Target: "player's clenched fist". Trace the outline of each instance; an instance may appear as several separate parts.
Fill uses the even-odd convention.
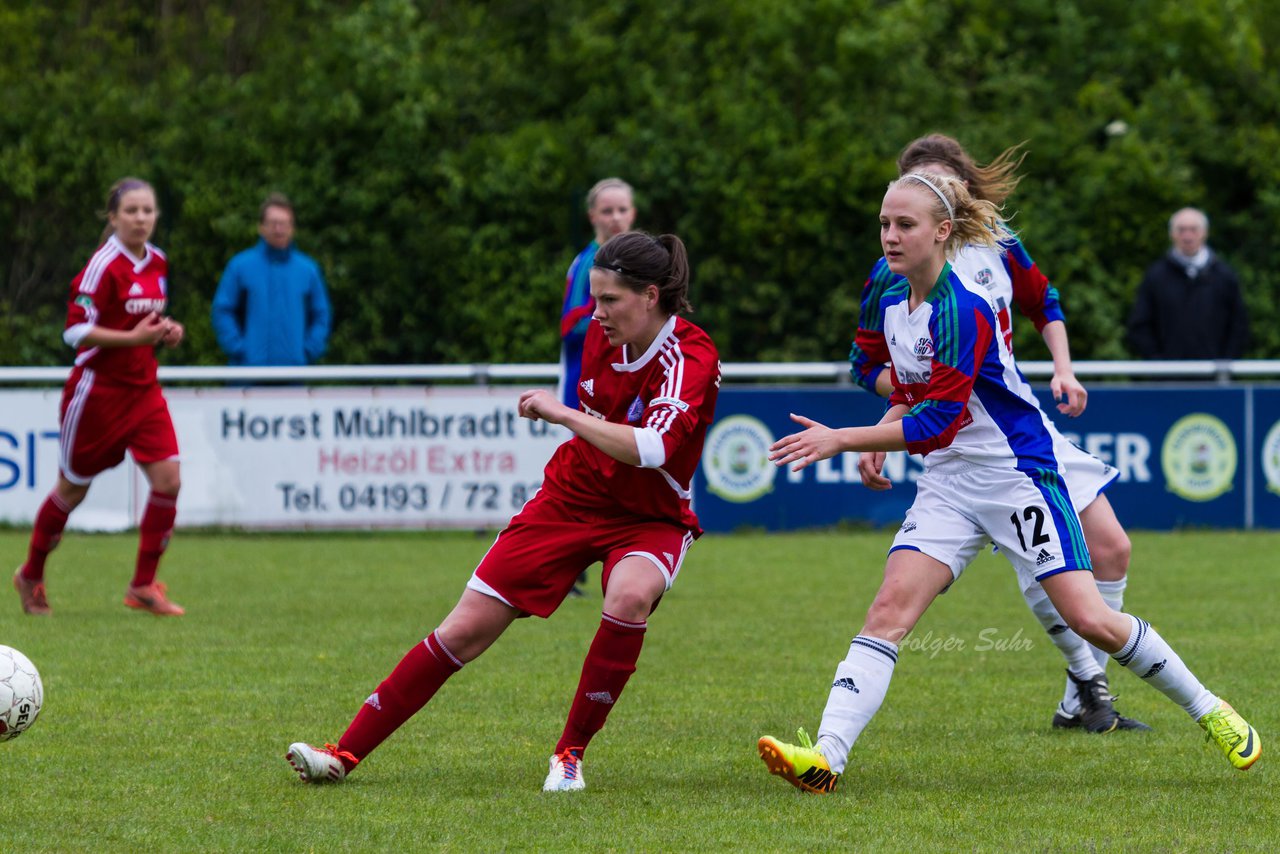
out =
[[[534,389],[523,392],[518,402],[518,415],[533,420],[545,420],[551,423],[561,423],[563,419],[563,412],[568,409],[545,389]]]

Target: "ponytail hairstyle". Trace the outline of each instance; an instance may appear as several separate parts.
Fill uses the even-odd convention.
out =
[[[1001,242],[1014,236],[1001,218],[999,210],[991,201],[973,196],[960,178],[948,175],[918,171],[909,173],[890,183],[889,187],[901,186],[916,186],[932,200],[931,211],[937,222],[951,220],[952,230],[945,244],[946,257],[951,258],[965,245],[974,244],[1000,249]]]
[[[1021,179],[1016,173],[1026,156],[1026,151],[1019,151],[1025,143],[1019,143],[1007,149],[987,165],[978,165],[955,138],[940,134],[931,134],[912,141],[902,151],[897,162],[900,176],[916,171],[928,171],[927,166],[934,163],[945,165],[967,184],[969,192],[974,196],[1001,206],[1014,191]]]
[[[665,234],[656,237],[645,232],[631,231],[612,237],[596,254],[593,266],[614,273],[620,282],[637,293],[641,293],[651,284],[658,286],[659,307],[668,315],[691,313],[693,309],[687,298],[689,285],[689,268],[686,247],[677,235]]]
[[[150,189],[155,196],[154,188],[147,181],[134,177],[125,177],[115,182],[109,189],[104,210],[97,215],[108,222],[99,238],[99,246],[103,243],[114,233],[114,229],[109,220],[109,216],[118,212],[121,199],[128,192],[139,189]]]

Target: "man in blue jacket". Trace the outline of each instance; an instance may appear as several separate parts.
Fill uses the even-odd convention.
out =
[[[219,343],[233,366],[303,366],[318,359],[325,351],[331,323],[331,310],[323,277],[317,262],[293,246],[294,216],[292,205],[284,195],[273,192],[261,205],[258,244],[235,255],[226,266],[212,304],[212,324]]]

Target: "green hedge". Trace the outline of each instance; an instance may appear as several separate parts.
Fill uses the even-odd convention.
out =
[[[1279,2],[1223,0],[1168,2],[857,0],[660,3],[649,0],[458,2],[127,3],[10,3],[0,11],[0,294],[0,364],[62,364],[70,359],[59,339],[68,283],[96,245],[103,192],[121,174],[140,174],[158,186],[163,213],[157,241],[171,257],[175,315],[187,322],[190,341],[170,361],[221,363],[207,310],[224,262],[255,239],[257,204],[269,189],[285,190],[298,205],[299,246],[321,260],[337,313],[328,362],[554,361],[564,270],[588,238],[581,195],[597,178],[617,173],[637,186],[641,227],[682,234],[693,259],[696,315],[731,360],[839,359],[847,350],[862,280],[878,252],[876,213],[897,152],[912,137],[935,130],[956,134],[981,160],[1025,139],[1025,181],[1010,205],[1029,250],[1063,292],[1077,358],[1124,357],[1123,322],[1144,267],[1167,248],[1166,218],[1185,203],[1204,207],[1213,221],[1211,242],[1242,275],[1255,329],[1250,356],[1280,357],[1274,232],[1280,220]],[[1045,355],[1029,324],[1020,326],[1019,348],[1029,358]]]

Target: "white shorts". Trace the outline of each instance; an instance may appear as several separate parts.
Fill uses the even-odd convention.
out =
[[[949,566],[955,580],[988,542],[993,542],[1014,566],[1022,589],[1043,578],[1065,571],[1091,569],[1091,564],[1079,520],[1062,478],[1055,471],[1041,470],[1031,473],[1008,469],[974,465],[944,473],[926,471],[917,481],[917,495],[889,552],[904,549],[917,550]]]
[[[1059,471],[1066,482],[1071,501],[1077,512],[1082,513],[1119,475],[1118,469],[1089,454],[1068,440],[1056,428],[1051,430],[1054,452],[1059,464]]]

